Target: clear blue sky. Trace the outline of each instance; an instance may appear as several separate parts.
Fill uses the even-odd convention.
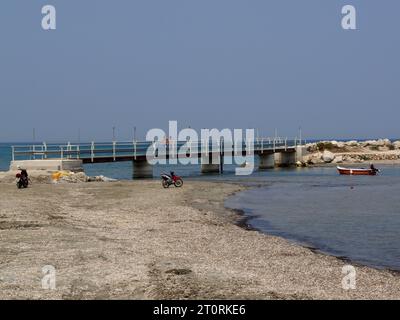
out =
[[[169,120],[177,120],[181,126],[216,128],[257,128],[265,135],[272,135],[275,128],[284,136],[295,136],[300,125],[308,138],[399,137],[400,101],[400,2],[396,0],[328,0],[107,0],[2,0],[0,4],[0,141],[24,141],[32,139],[32,127],[36,128],[38,140],[75,140],[80,127],[82,140],[111,140],[113,126],[117,126],[117,139],[131,139],[133,126],[137,126],[138,134],[143,136],[148,129],[156,127],[166,128]],[[352,3],[357,9],[358,31],[344,31],[341,27],[341,7]],[[48,32],[41,29],[41,7],[50,3],[57,8],[57,30]]]

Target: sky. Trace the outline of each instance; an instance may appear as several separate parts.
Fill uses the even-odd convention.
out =
[[[257,128],[261,136],[272,136],[276,128],[280,136],[295,137],[300,127],[306,139],[399,137],[400,101],[400,63],[399,20],[400,4],[398,0],[178,0],[2,0],[0,4],[0,142],[31,141],[34,127],[37,141],[76,141],[79,135],[82,141],[111,141],[114,126],[117,140],[132,140],[133,127],[137,127],[137,137],[142,139],[150,128],[167,129],[169,120],[177,120],[180,128]],[[48,4],[56,7],[57,30],[44,31],[41,26],[42,7]],[[357,30],[342,30],[342,7],[347,4],[354,5],[357,11]]]

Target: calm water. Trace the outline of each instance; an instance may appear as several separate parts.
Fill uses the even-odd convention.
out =
[[[234,176],[234,166],[225,166],[225,175],[201,176],[200,166],[181,166],[173,168],[157,166],[154,171],[156,178],[162,172],[172,169],[180,175],[194,179],[241,181],[255,187],[232,197],[225,202],[228,207],[244,210],[249,217],[249,224],[264,232],[284,237],[300,243],[315,247],[324,252],[338,256],[343,256],[364,264],[385,268],[400,269],[400,167],[381,166],[382,175],[374,177],[359,177],[339,176],[334,168],[275,169],[254,173],[251,177],[241,178]],[[128,162],[85,165],[85,170],[88,175],[102,175],[119,179],[132,179],[132,164]],[[8,170],[11,157],[10,145],[0,143],[0,170]]]
[[[308,245],[315,247],[324,252],[338,256],[343,256],[360,263],[372,266],[400,270],[400,167],[381,166],[382,175],[374,177],[359,177],[339,176],[334,168],[317,168],[286,173],[282,175],[274,173],[266,179],[269,184],[243,192],[227,200],[226,205],[230,208],[243,209],[250,218],[249,223],[263,232],[280,236]]]

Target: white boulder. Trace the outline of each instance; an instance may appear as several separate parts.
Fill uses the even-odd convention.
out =
[[[361,144],[362,147],[373,146],[377,145],[377,141],[375,140],[365,140],[367,141],[363,141]]]
[[[358,146],[358,142],[356,140],[352,140],[345,143],[345,144],[349,146]]]
[[[325,150],[322,155],[321,158],[325,163],[330,163],[335,159],[335,155],[331,152],[327,150]]]
[[[337,157],[336,155],[332,162],[333,163],[342,163],[343,161],[343,157],[342,155],[338,155]]]
[[[395,149],[400,149],[400,141],[396,141],[392,143],[394,144],[393,145]]]

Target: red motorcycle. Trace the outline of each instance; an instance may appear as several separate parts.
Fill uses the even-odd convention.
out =
[[[176,187],[182,187],[183,183],[183,182],[182,178],[174,174],[174,172],[170,172],[170,175],[164,173],[161,175],[162,181],[162,186],[165,188],[169,188],[169,186],[173,184]]]

